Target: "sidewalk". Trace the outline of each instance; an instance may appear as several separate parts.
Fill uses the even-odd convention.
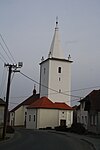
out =
[[[48,131],[50,132],[59,134],[68,135],[66,136],[77,138],[86,142],[92,146],[94,150],[100,150],[100,135],[98,136],[85,135],[81,135],[73,133],[66,132],[54,131]]]
[[[69,135],[74,136],[76,136],[80,138],[80,139],[85,141],[89,143],[94,149],[95,150],[100,150],[100,136],[99,138],[95,137],[90,137],[90,135],[78,135],[73,133],[69,133]]]

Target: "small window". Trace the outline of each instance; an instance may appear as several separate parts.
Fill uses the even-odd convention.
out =
[[[31,115],[29,115],[29,121],[31,121]]]
[[[44,68],[44,75],[46,71],[46,68]]]
[[[27,112],[25,112],[25,117],[27,114]]]
[[[34,116],[34,123],[35,121],[35,114]]]
[[[59,76],[59,81],[61,81],[61,78]]]
[[[61,73],[61,67],[58,67],[58,73]]]
[[[87,125],[87,116],[85,116],[85,122]]]
[[[94,116],[95,122],[94,120],[94,125],[97,125],[97,115]]]
[[[84,117],[82,115],[82,123],[84,123]]]
[[[61,93],[61,89],[59,89],[59,93]]]
[[[93,115],[91,115],[90,118],[90,124],[93,125]]]

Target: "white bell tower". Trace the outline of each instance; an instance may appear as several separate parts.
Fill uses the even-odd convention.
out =
[[[56,25],[53,38],[50,49],[47,60],[42,57],[40,65],[40,97],[45,96],[47,96],[51,101],[56,102],[64,102],[69,105],[71,105],[71,99],[70,95],[71,87],[71,65],[72,61],[71,61],[69,56],[68,59],[66,59],[64,58],[63,51],[61,47],[60,37],[59,32],[58,23],[58,19],[56,19]]]

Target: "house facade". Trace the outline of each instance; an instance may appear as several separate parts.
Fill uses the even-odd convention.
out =
[[[5,101],[3,101],[0,97],[0,126],[2,126],[4,122],[4,113],[5,105]]]
[[[73,117],[73,109],[71,107],[64,103],[60,103],[58,102],[54,103],[46,97],[42,97],[28,107],[27,110],[27,111],[26,128],[31,129],[36,129],[49,127],[54,128],[56,126],[65,126],[70,127],[73,121],[72,119]]]
[[[88,111],[85,110],[85,100],[83,99],[84,100],[80,100],[80,106],[78,106],[77,111],[77,123],[79,123],[83,124],[83,125],[85,128],[86,130],[88,127]]]
[[[26,126],[26,121],[27,113],[27,109],[26,109],[29,105],[37,100],[40,96],[39,94],[34,94],[33,92],[33,95],[28,98],[18,105],[13,109],[10,111],[10,120],[9,124],[12,126]]]
[[[83,124],[83,126],[86,122],[87,123],[86,125],[86,129],[90,132],[97,133],[95,134],[100,134],[100,90],[93,90],[92,92],[88,94],[85,98],[80,101],[80,108],[77,112],[77,122],[79,122]],[[85,121],[85,115],[86,117],[87,115],[86,119],[87,118]]]

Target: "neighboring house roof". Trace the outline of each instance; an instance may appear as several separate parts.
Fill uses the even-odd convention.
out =
[[[72,107],[75,111],[76,110],[80,109],[80,105],[76,106],[78,105],[76,105]]]
[[[35,102],[31,104],[31,105],[27,107],[28,109],[37,108],[43,108],[56,109],[62,109],[69,110],[73,110],[72,107],[71,107],[64,103],[57,103],[59,102],[54,103],[46,97],[42,97],[40,98]]]
[[[100,90],[93,90],[92,92],[88,94],[85,98],[80,101],[81,102],[85,101],[85,110],[93,110],[100,111]]]
[[[0,98],[0,106],[4,106],[6,104],[5,101]]]
[[[33,95],[28,98],[14,108],[9,112],[14,112],[15,111],[22,106],[29,105],[36,101],[38,98],[39,100],[40,94],[36,94],[34,95]]]

